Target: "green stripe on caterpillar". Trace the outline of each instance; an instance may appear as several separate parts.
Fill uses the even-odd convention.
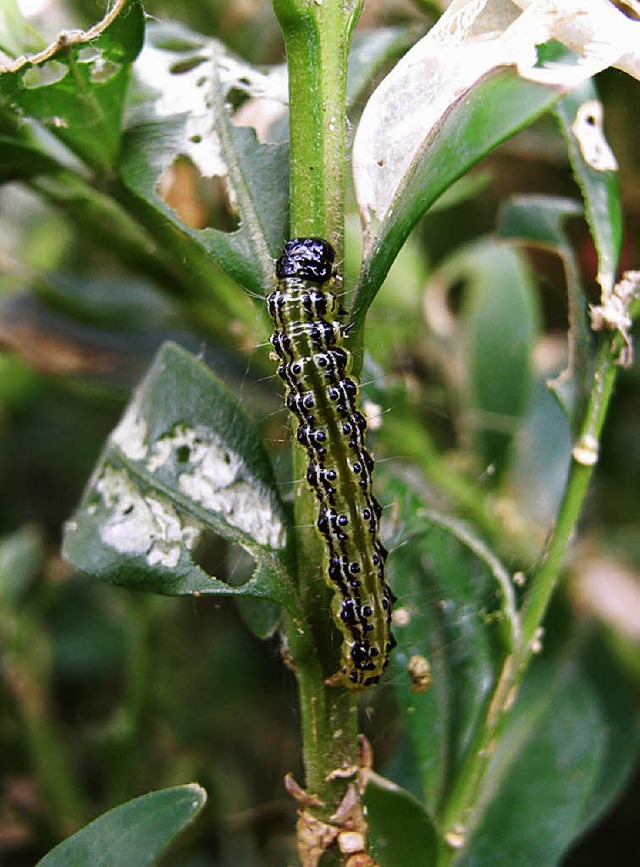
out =
[[[270,341],[280,362],[278,373],[286,387],[286,404],[297,420],[296,437],[307,453],[307,480],[317,497],[317,528],[325,545],[324,576],[334,593],[331,605],[332,616],[343,637],[340,670],[326,682],[359,690],[379,682],[395,642],[390,630],[392,603],[396,600],[385,580],[384,568],[387,552],[379,539],[378,531],[381,509],[372,491],[373,460],[363,444],[366,421],[357,407],[358,386],[349,376],[352,355],[343,347],[343,328],[338,319],[343,312],[335,288],[334,251],[329,243],[319,238],[296,238],[287,242],[276,266],[277,288],[268,296],[268,306],[275,328]]]

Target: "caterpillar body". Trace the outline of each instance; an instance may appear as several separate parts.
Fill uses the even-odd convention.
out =
[[[324,577],[334,592],[331,604],[332,617],[343,638],[339,671],[326,682],[359,690],[379,682],[395,642],[390,630],[392,603],[396,600],[385,580],[386,551],[378,535],[381,507],[372,492],[373,460],[364,445],[365,418],[357,408],[358,385],[349,376],[352,355],[343,346],[342,309],[335,288],[338,280],[334,266],[335,251],[327,241],[317,238],[295,238],[287,242],[276,266],[276,289],[268,296],[268,306],[275,328],[270,341],[280,362],[278,372],[286,387],[286,405],[296,418],[296,439],[307,450],[307,481],[316,494],[317,515],[316,526],[324,542]]]

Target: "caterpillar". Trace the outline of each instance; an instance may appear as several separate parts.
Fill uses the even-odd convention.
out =
[[[270,341],[279,364],[277,373],[285,384],[286,405],[296,420],[296,437],[307,453],[306,479],[316,496],[316,525],[324,544],[323,576],[333,591],[331,614],[342,636],[340,668],[326,683],[360,690],[379,682],[395,642],[390,630],[392,603],[396,600],[385,580],[386,551],[378,536],[381,507],[372,492],[373,460],[364,445],[365,418],[357,408],[358,386],[350,376],[351,353],[343,347],[344,329],[338,318],[345,313],[334,290],[339,280],[334,266],[335,252],[328,242],[319,238],[295,238],[287,242],[276,264],[276,287],[266,301],[275,327]]]

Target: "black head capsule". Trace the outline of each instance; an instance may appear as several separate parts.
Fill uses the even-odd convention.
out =
[[[329,280],[333,274],[333,265],[335,257],[334,250],[328,242],[319,238],[308,238],[300,237],[289,240],[285,245],[283,252],[276,264],[276,277],[280,279],[295,277],[321,284]]]

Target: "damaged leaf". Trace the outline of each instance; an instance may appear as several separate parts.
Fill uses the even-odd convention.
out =
[[[133,63],[141,48],[144,30],[144,16],[138,0],[119,0],[101,22],[86,31],[62,32],[54,43],[39,53],[19,57],[14,61],[0,58],[0,109],[12,112],[22,119],[35,119],[89,165],[103,172],[115,167],[120,149],[122,116]]]
[[[582,192],[585,208],[585,214],[598,256],[598,270],[597,279],[601,287],[604,302],[613,289],[622,241],[622,211],[616,161],[604,136],[602,106],[598,99],[594,83],[588,81],[557,104],[555,111],[566,139],[573,172]]]
[[[365,233],[365,259],[353,318],[357,328],[403,242],[421,215],[453,182],[495,146],[543,113],[564,93],[607,66],[616,65],[637,77],[640,69],[637,47],[639,25],[607,2],[524,0],[454,0],[433,28],[404,57],[378,87],[365,107],[354,142],[353,161],[354,185]],[[548,63],[541,63],[538,47],[554,39],[572,51]]]
[[[572,1],[563,3],[498,0],[454,0],[429,33],[412,48],[381,83],[365,108],[354,144],[354,174],[365,227],[374,215],[381,220],[386,216],[399,183],[446,113],[491,71],[507,66],[515,66],[521,77],[555,87],[570,88],[616,62],[628,49],[637,51],[640,26],[604,2],[589,4]],[[578,60],[569,57],[539,66],[537,47],[553,38],[580,54]],[[610,37],[603,41],[602,32]]]
[[[141,383],[118,426],[112,433],[76,514],[66,527],[63,552],[75,567],[110,582],[171,595],[206,593],[250,595],[290,603],[286,574],[282,561],[286,539],[286,518],[274,486],[271,465],[249,420],[237,401],[207,368],[178,346],[168,343],[161,348],[145,380]],[[197,547],[207,529],[247,549],[259,567],[247,583],[234,588],[208,575],[197,562]]]
[[[244,106],[252,99],[280,105],[284,113],[287,99],[286,77],[280,66],[265,74],[235,57],[217,40],[205,38],[175,24],[149,25],[146,45],[136,65],[136,82],[127,119],[127,129],[121,168],[124,183],[163,221],[168,220],[247,289],[261,295],[272,280],[273,258],[285,237],[288,211],[288,148],[285,144],[259,144],[255,128],[248,127],[232,109],[232,103]],[[229,217],[239,225],[233,232],[211,227],[196,229],[187,225],[161,195],[162,179],[177,161],[187,158],[203,180],[217,178],[222,183]]]

